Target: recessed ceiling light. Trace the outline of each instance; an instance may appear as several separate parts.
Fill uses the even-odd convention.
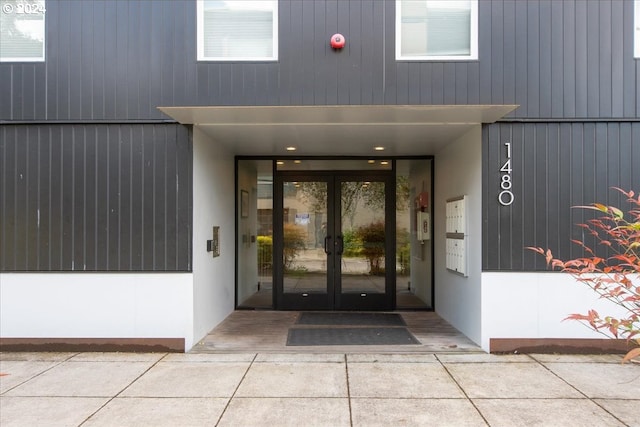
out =
[[[284,161],[277,161],[276,164],[279,165],[284,165]]]
[[[375,162],[375,160],[368,160],[368,164],[374,164]]]
[[[285,148],[287,149],[285,150],[290,151],[295,151],[297,148],[293,146],[289,146]]]
[[[296,164],[299,164],[303,161],[299,160],[294,160],[295,165]]]
[[[383,165],[387,165],[390,163],[387,161],[381,161],[380,164]]]
[[[384,151],[385,149],[385,147],[381,146],[378,146],[374,147],[374,150],[379,151]]]

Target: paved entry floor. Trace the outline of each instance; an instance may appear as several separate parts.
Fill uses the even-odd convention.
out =
[[[296,321],[301,313],[297,311],[266,311],[236,310],[203,339],[192,348],[191,353],[242,352],[309,353],[346,353],[350,352],[365,353],[425,354],[442,353],[484,353],[481,348],[433,312],[419,311],[399,312],[407,325],[408,330],[420,341],[420,345],[365,345],[353,346],[349,345],[313,346],[286,346],[289,328],[296,326]]]
[[[1,427],[24,426],[154,426],[262,426],[273,427],[296,426],[359,427],[386,426],[555,426],[640,426],[640,365],[621,364],[621,356],[492,355],[484,354],[309,354],[243,353],[221,354],[43,353],[0,353],[0,423]]]

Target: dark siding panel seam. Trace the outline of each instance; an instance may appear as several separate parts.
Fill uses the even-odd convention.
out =
[[[536,115],[530,113],[528,106],[527,86],[529,78],[527,56],[528,58],[527,19],[527,6],[528,2],[515,1],[515,27],[517,30],[515,33],[515,44],[516,48],[515,59],[515,68],[514,70],[516,82],[515,92],[516,100],[516,104],[521,104],[517,110],[515,116],[531,117]]]
[[[611,100],[612,104],[610,116],[617,117],[624,116],[624,86],[625,82],[623,69],[625,60],[624,47],[624,25],[619,25],[624,23],[623,10],[624,2],[616,2],[611,5],[611,65],[611,78],[610,82],[611,86]],[[612,24],[617,22],[618,25]]]
[[[550,50],[551,60],[550,81],[548,85],[550,92],[550,116],[561,117],[565,114],[563,107],[564,81],[563,79],[565,63],[564,59],[565,55],[569,53],[564,50],[564,26],[563,28],[564,15],[563,10],[564,2],[551,2],[550,28],[547,30],[550,35]]]
[[[538,19],[539,31],[539,95],[539,116],[550,116],[552,112],[552,89],[553,85],[552,74],[552,58],[553,48],[551,35],[552,35],[552,2],[539,2],[539,15]]]

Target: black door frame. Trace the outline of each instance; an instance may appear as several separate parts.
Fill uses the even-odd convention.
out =
[[[306,293],[302,294],[284,294],[284,267],[282,262],[274,262],[273,304],[275,309],[288,310],[394,310],[396,305],[396,276],[395,272],[396,246],[395,232],[396,222],[395,166],[391,170],[383,171],[364,170],[352,171],[335,170],[327,171],[277,171],[274,176],[274,210],[274,238],[273,242],[274,260],[282,258],[284,241],[283,182],[288,181],[318,181],[327,183],[327,230],[332,231],[331,247],[327,249],[332,253],[327,258],[327,294]],[[385,239],[385,290],[384,294],[366,293],[343,293],[341,287],[341,253],[335,253],[342,246],[337,243],[341,240],[341,209],[340,184],[354,179],[383,182],[385,186],[385,234],[391,238]]]

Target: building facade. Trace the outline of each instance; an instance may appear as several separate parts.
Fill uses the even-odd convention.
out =
[[[0,54],[0,337],[3,346],[60,344],[162,347],[186,351],[244,301],[244,283],[260,283],[256,263],[261,234],[270,233],[273,259],[286,258],[286,222],[314,228],[306,241],[334,271],[348,259],[324,258],[319,231],[328,226],[343,239],[344,193],[335,193],[349,182],[377,182],[384,187],[385,234],[398,242],[397,182],[407,181],[406,225],[411,262],[410,285],[424,294],[420,301],[488,351],[504,351],[529,345],[584,345],[599,337],[577,323],[561,322],[569,313],[613,309],[564,275],[549,273],[542,259],[524,247],[548,247],[564,259],[581,254],[571,240],[579,237],[583,214],[570,207],[596,202],[624,205],[612,187],[640,190],[640,122],[634,0],[481,0],[456,3],[390,0],[288,0],[251,2],[147,1],[2,0],[3,29]],[[400,280],[392,272],[402,249],[388,243],[381,291],[346,292],[346,267],[328,279],[319,303],[312,292],[287,292],[288,267],[275,262],[265,274],[272,281],[270,309],[398,309]],[[324,184],[325,204],[322,210],[285,205],[289,189],[297,182]],[[261,207],[264,182],[271,188],[271,208]],[[339,50],[330,45],[334,33],[347,41]],[[419,235],[419,221],[427,221],[428,235]],[[368,161],[390,163],[376,171]],[[306,166],[282,166],[297,160]]]

